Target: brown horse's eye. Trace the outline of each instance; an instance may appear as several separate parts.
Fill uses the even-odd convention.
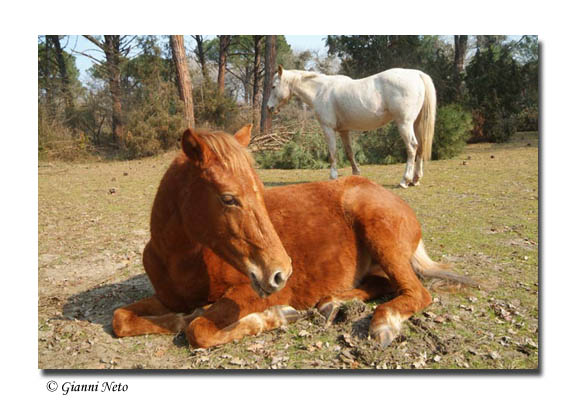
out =
[[[233,196],[228,194],[226,194],[221,196],[221,199],[224,204],[228,206],[238,206],[239,204],[238,200]]]

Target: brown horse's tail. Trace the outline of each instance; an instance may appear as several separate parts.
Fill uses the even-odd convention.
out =
[[[435,278],[470,286],[479,286],[479,283],[472,279],[466,276],[457,274],[450,271],[451,265],[449,264],[439,263],[432,260],[428,255],[425,249],[423,241],[421,239],[418,246],[411,259],[411,264],[415,272],[422,277]]]
[[[415,132],[419,145],[417,151],[418,156],[422,156],[424,160],[430,160],[432,153],[432,146],[434,135],[436,112],[436,91],[431,78],[427,74],[420,72],[420,76],[425,87],[425,93],[423,105],[414,125]]]

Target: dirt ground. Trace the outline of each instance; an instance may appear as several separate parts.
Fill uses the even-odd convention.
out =
[[[119,339],[111,334],[111,317],[114,309],[151,294],[152,289],[142,269],[141,254],[148,237],[148,222],[152,201],[162,174],[174,156],[174,152],[159,157],[127,162],[97,162],[70,164],[59,162],[40,162],[38,169],[39,188],[38,325],[39,368],[45,369],[398,369],[536,369],[539,365],[539,275],[539,240],[538,139],[535,133],[517,134],[512,143],[471,145],[456,159],[427,162],[422,186],[405,190],[395,187],[401,177],[404,165],[362,166],[362,174],[398,194],[410,203],[420,218],[428,251],[434,259],[452,263],[456,272],[469,275],[483,282],[483,287],[457,290],[427,283],[434,297],[434,304],[404,323],[400,337],[384,350],[366,337],[373,308],[381,302],[351,302],[344,305],[334,325],[325,328],[324,319],[315,309],[301,312],[301,318],[290,326],[215,348],[190,350],[182,334],[173,336],[147,336]],[[328,170],[258,170],[267,187],[299,182],[328,179]],[[349,168],[339,170],[340,175],[350,175]]]

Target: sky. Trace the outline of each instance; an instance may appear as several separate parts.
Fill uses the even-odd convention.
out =
[[[104,57],[101,51],[93,44],[81,35],[71,35],[66,39],[62,40],[62,44],[65,50],[72,53],[76,58],[76,65],[80,72],[80,79],[84,81],[88,80],[87,70],[92,66],[93,62],[90,58],[72,51],[87,53],[99,60]],[[326,35],[286,35],[285,37],[293,50],[298,51],[309,50],[318,51],[322,54],[326,54],[327,50],[324,39],[326,38]],[[190,36],[185,36],[186,48],[191,49],[195,48],[195,43]],[[206,38],[212,38],[216,35],[207,35]]]

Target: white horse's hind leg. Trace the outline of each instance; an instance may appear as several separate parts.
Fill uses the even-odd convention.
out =
[[[352,172],[353,175],[360,175],[360,170],[356,162],[352,148],[350,136],[348,131],[340,131],[339,133],[341,137],[345,150],[348,159],[351,164]]]
[[[413,122],[408,122],[406,121],[401,123],[397,123],[400,134],[406,146],[407,150],[407,161],[404,176],[400,184],[401,188],[406,188],[413,183],[414,177],[415,160],[418,143],[414,131],[413,126]]]
[[[423,176],[423,171],[424,162],[422,154],[421,156],[417,151],[417,155],[415,163],[415,167],[414,176],[412,184],[415,186],[418,186],[420,180]]]
[[[330,171],[330,179],[338,179],[337,163],[336,158],[337,158],[336,149],[336,134],[333,129],[326,126],[322,126],[327,141],[329,152],[331,166]]]

